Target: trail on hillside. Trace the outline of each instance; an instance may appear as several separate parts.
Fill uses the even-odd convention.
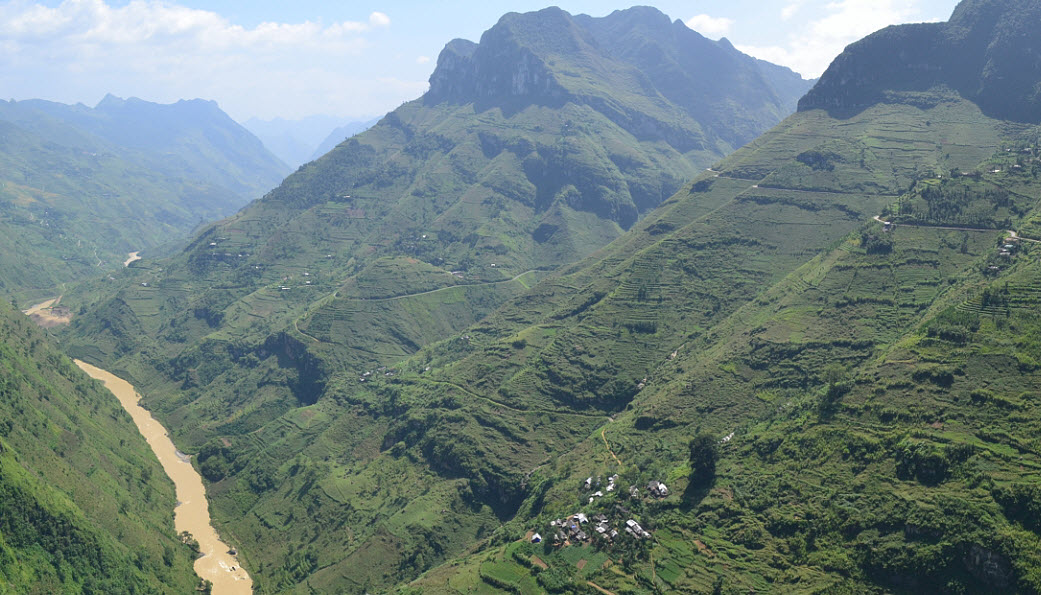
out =
[[[606,431],[606,424],[602,429],[601,434],[601,438],[602,438],[606,448],[609,453],[620,467],[624,466],[619,458],[611,448],[605,435]]]

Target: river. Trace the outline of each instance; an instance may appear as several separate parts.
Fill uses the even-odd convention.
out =
[[[174,511],[175,527],[178,533],[188,531],[198,540],[202,555],[194,563],[195,572],[202,578],[213,582],[213,595],[252,595],[252,580],[241,567],[235,556],[228,553],[230,547],[223,542],[211,524],[204,486],[200,476],[190,464],[184,460],[169,437],[164,427],[145,409],[139,404],[139,396],[131,384],[106,371],[81,361],[74,360],[77,365],[93,378],[100,380],[114,394],[131,417],[159,460],[166,473],[175,484],[178,503]]]

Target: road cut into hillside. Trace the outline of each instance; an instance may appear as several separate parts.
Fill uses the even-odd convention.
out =
[[[116,396],[123,407],[131,416],[176,487],[177,506],[174,511],[175,527],[178,533],[188,531],[198,542],[202,556],[195,561],[194,570],[201,578],[213,582],[213,595],[252,595],[252,580],[242,568],[235,556],[229,553],[230,547],[223,542],[211,524],[204,486],[201,478],[191,464],[183,459],[170,439],[166,430],[150,413],[139,404],[139,396],[133,386],[126,381],[106,371],[76,359],[76,364],[93,378],[101,381]]]

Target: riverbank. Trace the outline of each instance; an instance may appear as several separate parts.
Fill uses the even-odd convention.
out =
[[[174,511],[175,527],[178,533],[188,531],[198,541],[202,555],[195,561],[194,569],[201,578],[213,582],[213,595],[252,595],[252,580],[241,567],[236,557],[228,553],[230,547],[223,542],[211,524],[204,486],[200,476],[186,459],[182,457],[170,439],[166,430],[150,413],[139,404],[139,396],[133,386],[126,381],[104,370],[78,360],[74,360],[77,365],[93,378],[101,380],[116,397],[131,416],[175,486],[178,503]]]

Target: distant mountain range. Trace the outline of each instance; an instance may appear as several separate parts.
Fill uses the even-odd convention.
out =
[[[347,138],[365,130],[375,124],[377,119],[362,120],[347,122],[342,118],[316,115],[297,120],[289,120],[278,118],[267,120],[252,118],[242,124],[260,139],[269,150],[285,163],[294,168],[320,157]]]
[[[370,128],[380,120],[378,118],[363,121],[351,122],[335,129],[320,143],[311,155],[310,160],[318,159],[351,137],[364,131]]]
[[[199,224],[228,215],[277,184],[288,170],[253,136],[225,115],[213,102],[197,100],[160,105],[133,98],[124,100],[109,95],[94,108],[36,100],[0,102],[0,228],[0,290],[22,296],[50,294],[59,283],[81,279],[120,265],[128,252],[153,249],[167,242],[183,240]]]

